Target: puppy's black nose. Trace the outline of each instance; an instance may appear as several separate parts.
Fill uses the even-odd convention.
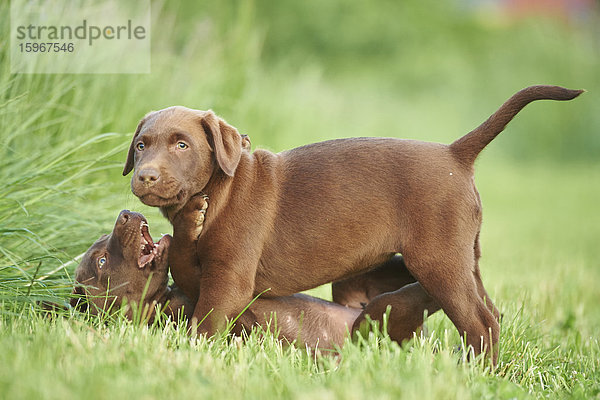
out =
[[[145,168],[141,170],[140,170],[138,174],[138,179],[146,184],[154,184],[159,178],[159,173],[156,169],[152,168]]]

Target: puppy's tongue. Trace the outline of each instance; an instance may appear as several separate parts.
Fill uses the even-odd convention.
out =
[[[151,252],[150,254],[141,255],[139,259],[138,264],[139,268],[143,268],[154,259],[154,253]]]
[[[145,223],[143,223],[141,227],[141,229],[142,239],[146,241],[149,244],[153,244],[153,240],[150,234],[149,235],[148,225]]]
[[[147,223],[143,222],[140,227],[141,231],[141,235],[140,239],[141,243],[140,250],[140,255],[138,261],[138,268],[144,268],[147,264],[151,262],[156,254],[156,247],[150,234],[149,235],[148,227]]]

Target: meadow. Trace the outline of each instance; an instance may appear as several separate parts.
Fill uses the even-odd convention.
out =
[[[7,2],[0,3],[0,311],[0,398],[217,398],[406,399],[557,398],[594,398],[600,396],[600,245],[600,99],[600,17],[595,13],[569,20],[536,16],[514,18],[488,8],[469,8],[462,2],[411,1],[364,3],[260,0],[244,2],[153,2],[152,19],[161,34],[153,34],[151,74],[111,75],[9,74],[9,8]],[[146,112],[177,104],[214,111],[251,138],[253,146],[278,151],[330,138],[361,136],[390,136],[448,143],[477,126],[518,89],[541,82],[588,90],[573,102],[537,102],[527,107],[481,155],[476,165],[476,180],[484,207],[481,268],[484,283],[503,314],[499,363],[495,370],[483,362],[465,362],[457,331],[441,312],[429,318],[422,335],[400,346],[381,333],[347,343],[338,355],[317,355],[254,332],[244,344],[221,337],[212,340],[188,338],[183,331],[160,321],[150,327],[115,316],[100,319],[68,310],[49,317],[37,304],[40,299],[64,304],[69,298],[77,258],[98,236],[111,230],[119,210],[126,208],[146,214],[153,237],[171,228],[157,210],[144,206],[129,190],[129,178],[120,175],[134,127]],[[331,288],[327,285],[310,292],[328,299]]]

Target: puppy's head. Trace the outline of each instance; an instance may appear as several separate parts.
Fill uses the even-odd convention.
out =
[[[89,306],[90,313],[96,314],[100,310],[108,311],[111,306],[120,306],[125,298],[130,302],[151,304],[166,293],[168,281],[168,253],[171,237],[166,235],[155,244],[149,233],[146,219],[141,214],[124,210],[119,214],[113,230],[109,235],[103,235],[85,253],[75,272],[76,286],[73,293],[79,295],[71,300],[71,305],[83,311]]]
[[[215,173],[223,173],[228,176],[233,176],[239,162],[243,146],[249,145],[249,141],[243,142],[242,137],[237,130],[218,117],[211,111],[202,111],[176,106],[147,114],[139,124],[132,140],[123,173],[125,175],[134,170],[131,182],[132,191],[145,204],[162,208],[183,206],[191,196],[201,191]]]

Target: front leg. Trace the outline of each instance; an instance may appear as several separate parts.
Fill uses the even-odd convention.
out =
[[[203,263],[201,270],[200,289],[201,294],[195,307],[190,327],[193,333],[204,334],[211,338],[215,333],[224,331],[228,322],[237,319],[233,332],[238,334],[241,330],[250,328],[257,323],[255,315],[246,307],[253,301],[254,287],[254,278],[258,261],[244,263],[240,260],[233,263],[225,263],[220,261]]]
[[[199,295],[200,266],[198,261],[197,246],[197,240],[202,231],[204,222],[205,214],[208,207],[208,197],[202,194],[199,194],[192,197],[184,207],[173,219],[173,239],[169,255],[169,263],[173,278],[185,295],[195,303]]]

